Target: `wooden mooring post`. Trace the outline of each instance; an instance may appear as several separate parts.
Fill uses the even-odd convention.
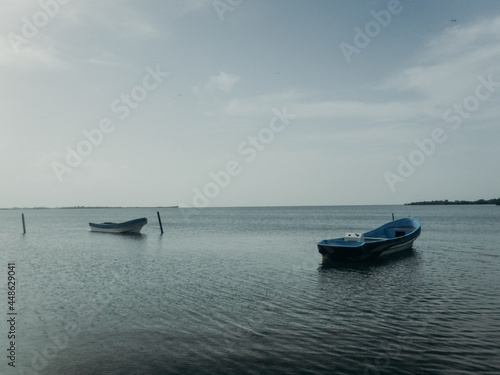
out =
[[[159,211],[157,211],[157,215],[160,227],[161,233],[162,234],[164,233],[163,230],[162,224]]]
[[[22,213],[22,220],[23,230],[23,234],[26,234],[26,229],[25,222],[24,213]]]

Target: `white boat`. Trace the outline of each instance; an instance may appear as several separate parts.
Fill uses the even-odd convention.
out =
[[[106,222],[104,223],[88,223],[92,231],[110,233],[140,233],[143,226],[147,224],[147,218],[141,218],[119,223]]]

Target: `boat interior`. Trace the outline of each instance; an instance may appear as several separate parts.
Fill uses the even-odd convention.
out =
[[[412,226],[401,226],[397,227],[391,227],[382,229],[366,233],[364,238],[366,242],[373,242],[395,238],[404,236],[416,230],[416,228]]]

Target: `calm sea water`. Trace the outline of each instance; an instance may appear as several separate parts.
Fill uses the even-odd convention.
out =
[[[500,206],[359,206],[355,207],[161,209],[165,233],[161,237],[155,208],[24,210],[28,233],[22,236],[21,211],[0,211],[1,306],[0,342],[1,346],[0,374],[372,374],[500,374]],[[390,220],[393,212],[396,218],[411,215],[422,221],[422,234],[411,251],[391,259],[368,264],[322,267],[316,243],[323,239],[342,236],[349,231],[367,231]],[[123,221],[140,217],[149,218],[141,237],[92,233],[88,229],[88,221]],[[7,285],[7,262],[15,262],[16,283],[15,368],[8,366],[8,314]]]

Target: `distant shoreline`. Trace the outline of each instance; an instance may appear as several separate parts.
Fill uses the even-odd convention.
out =
[[[69,206],[65,207],[6,207],[0,208],[0,211],[11,210],[30,210],[79,209],[135,209],[133,208],[142,209],[158,209],[189,208],[198,209],[202,208],[193,207],[167,206]],[[500,205],[500,198],[496,199],[485,200],[481,199],[476,201],[457,201],[439,200],[404,203],[404,206],[413,205],[493,205]],[[247,208],[282,207],[280,208],[287,207],[322,207],[367,206],[378,206],[380,205],[323,205],[325,206],[317,205],[313,205],[311,206],[237,206],[205,207],[208,208]],[[399,206],[403,204],[381,204],[380,206]]]
[[[441,200],[425,201],[417,202],[405,203],[405,205],[500,205],[500,198],[495,199],[490,199],[488,200],[482,199],[475,201],[471,201],[457,200],[453,201],[445,200]]]

